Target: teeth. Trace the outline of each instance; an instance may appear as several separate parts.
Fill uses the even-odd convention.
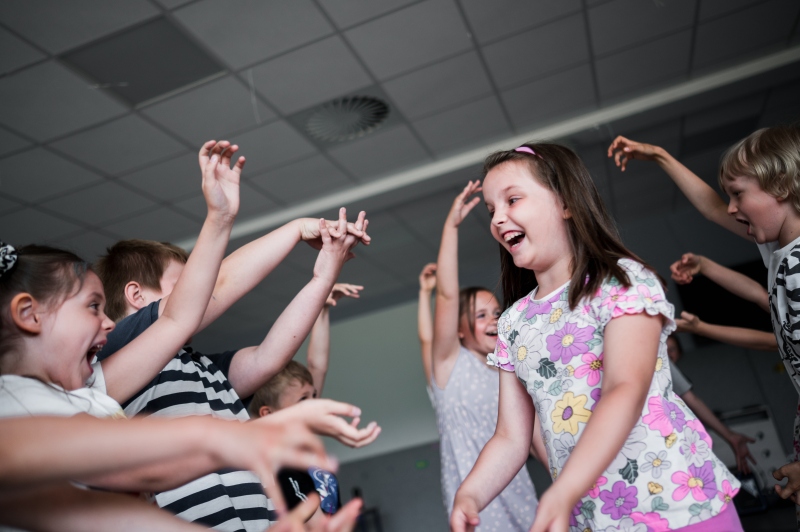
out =
[[[504,238],[507,243],[508,242],[513,239],[523,235],[523,233],[521,232],[511,232],[504,235]]]

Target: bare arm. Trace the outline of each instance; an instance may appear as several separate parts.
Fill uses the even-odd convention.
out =
[[[437,283],[432,350],[432,366],[434,378],[440,387],[445,386],[454,365],[460,344],[458,334],[459,318],[458,241],[458,226],[479,201],[479,197],[473,198],[467,202],[467,198],[481,190],[479,181],[470,181],[464,189],[455,199],[444,225],[437,263],[436,283]]]
[[[678,161],[663,148],[633,141],[619,135],[608,148],[608,157],[613,157],[616,165],[624,172],[629,161],[633,159],[655,161],[661,168],[668,175],[697,210],[707,219],[750,241],[752,237],[748,236],[746,226],[737,222],[727,212],[727,205],[712,187]]]
[[[425,266],[422,271],[419,278],[420,284],[418,307],[418,331],[423,367],[426,379],[426,385],[430,385],[432,365],[433,321],[431,310],[431,296],[436,284],[436,263],[430,263]]]
[[[220,153],[211,141],[203,146],[200,153],[201,160],[205,160],[202,186],[208,209],[208,214],[195,247],[164,309],[163,316],[133,341],[102,362],[107,394],[120,403],[127,401],[148,384],[164,367],[192,335],[199,325],[209,301],[239,205],[239,182],[244,160],[242,156],[231,169],[230,156],[237,150],[235,146],[224,152]]]
[[[710,324],[699,319],[696,315],[683,311],[680,318],[676,320],[679,332],[688,332],[709,338],[721,342],[749,349],[765,351],[778,351],[777,341],[773,333],[752,329]]]
[[[672,277],[679,284],[689,284],[697,274],[702,274],[726,290],[743,299],[759,305],[765,312],[769,312],[769,296],[767,290],[756,281],[745,275],[723,266],[705,257],[690,253],[686,253],[677,261],[670,266]]]

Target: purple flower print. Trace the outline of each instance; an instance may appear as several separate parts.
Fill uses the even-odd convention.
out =
[[[528,306],[525,318],[529,320],[530,319],[537,315],[550,313],[552,309],[552,304],[556,302],[560,299],[561,291],[548,300],[542,301],[528,300]],[[522,307],[521,303],[518,310]]]
[[[498,337],[495,349],[495,354],[488,354],[489,363],[493,363],[506,371],[515,371],[515,367],[509,356],[507,344]]]
[[[712,462],[707,460],[701,468],[690,464],[688,473],[682,471],[674,473],[671,478],[672,482],[678,484],[678,488],[672,493],[672,498],[677,501],[681,501],[690,493],[695,500],[700,502],[712,499],[716,496],[718,491],[716,486]]]
[[[649,413],[641,419],[646,424],[653,430],[658,430],[664,438],[668,436],[674,431],[682,432],[686,422],[685,415],[676,404],[670,402],[659,395],[648,398]]]
[[[590,349],[586,342],[592,339],[595,328],[591,327],[579,328],[576,324],[570,323],[566,323],[563,328],[557,331],[546,339],[547,346],[550,353],[550,361],[556,361],[561,359],[562,363],[567,364],[574,356],[585,353]]]
[[[626,487],[625,481],[617,481],[610,490],[604,490],[600,492],[600,498],[604,503],[601,512],[608,515],[615,520],[619,520],[624,516],[629,515],[638,504],[637,493],[639,492],[635,486]]]
[[[572,510],[569,521],[570,525],[574,527],[578,526],[578,522],[576,518],[577,516],[581,515],[581,509],[583,505],[583,501],[579,500],[578,502]]]
[[[589,409],[589,410],[593,411],[600,399],[601,398],[602,390],[601,388],[594,388],[590,393],[590,397],[595,401],[592,405]]]

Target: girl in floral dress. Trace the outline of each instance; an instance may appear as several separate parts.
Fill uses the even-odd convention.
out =
[[[740,484],[711,451],[711,441],[705,429],[672,389],[665,339],[675,328],[672,305],[666,301],[659,277],[623,245],[585,166],[570,149],[552,144],[530,144],[490,155],[485,162],[484,199],[492,217],[491,232],[501,245],[501,274],[505,303],[510,306],[499,319],[497,346],[488,363],[500,368],[500,407],[496,431],[456,495],[450,526],[455,531],[471,530],[481,521],[477,513],[502,490],[525,459],[534,424],[538,422],[554,483],[542,497],[532,531],[605,531],[656,532],[679,529],[689,531],[742,531],[741,525],[731,501]]]

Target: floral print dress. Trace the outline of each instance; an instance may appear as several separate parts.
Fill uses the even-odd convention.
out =
[[[700,421],[673,391],[666,348],[666,337],[675,329],[673,306],[666,301],[660,282],[654,274],[635,261],[622,259],[619,264],[627,271],[631,287],[626,288],[613,278],[603,284],[593,298],[583,300],[572,310],[568,303],[569,283],[542,299],[535,299],[535,291],[512,305],[498,321],[498,342],[495,352],[488,357],[489,363],[507,371],[513,371],[532,397],[547,452],[551,476],[556,480],[600,401],[603,378],[603,336],[605,326],[616,317],[644,312],[664,317],[655,371],[641,415],[617,456],[573,510],[569,530],[659,532],[678,528],[710,519],[725,509],[739,488],[739,483],[712,452],[710,438]]]

